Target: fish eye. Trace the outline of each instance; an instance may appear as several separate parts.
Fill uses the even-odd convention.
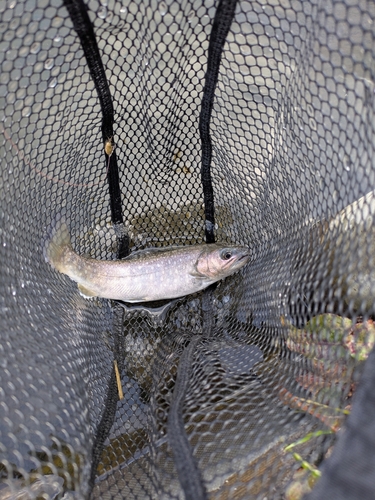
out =
[[[232,252],[228,250],[223,250],[221,253],[221,258],[224,260],[229,260],[232,256]]]

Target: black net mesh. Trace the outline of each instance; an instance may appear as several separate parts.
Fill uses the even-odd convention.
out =
[[[375,3],[371,1],[207,0],[89,0],[0,0],[0,126],[1,148],[0,205],[1,228],[0,459],[0,499],[235,499],[366,498],[375,498],[375,359],[372,350],[375,340],[375,294],[374,35]],[[53,270],[43,257],[44,234],[58,215],[66,218],[75,252],[108,261],[147,247],[200,244],[208,240],[249,246],[252,261],[238,273],[203,292],[147,308],[96,298],[84,299],[71,279]]]

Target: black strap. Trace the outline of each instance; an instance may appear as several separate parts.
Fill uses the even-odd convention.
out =
[[[103,148],[106,141],[112,139],[113,135],[114,112],[111,94],[104,70],[93,27],[87,12],[87,8],[83,0],[64,0],[64,4],[67,9],[81,43],[91,75],[97,91],[102,111],[102,126]],[[111,155],[109,164],[108,179],[110,198],[110,204],[112,221],[115,226],[119,225],[123,226],[121,195],[117,159],[115,149]],[[118,231],[118,257],[121,258],[129,254],[129,239],[124,231]],[[102,171],[106,171],[109,157],[105,152],[105,166]]]
[[[237,0],[220,0],[217,8],[211,33],[208,51],[208,59],[199,125],[202,148],[202,154],[201,175],[205,208],[205,234],[207,243],[215,243],[214,228],[215,224],[214,211],[214,198],[211,174],[212,144],[209,129],[214,100],[215,89],[217,84],[223,47],[234,16]],[[168,437],[179,479],[187,500],[202,500],[208,498],[203,479],[186,434],[183,418],[183,406],[191,375],[194,351],[201,337],[195,336],[183,353],[179,363],[176,382],[170,406],[168,418]],[[204,332],[204,337],[211,337],[214,328],[211,295],[215,285],[204,291],[202,303]]]
[[[215,16],[209,43],[207,69],[205,77],[205,87],[204,87],[200,117],[199,127],[202,146],[202,153],[201,176],[203,188],[205,211],[205,226],[206,242],[211,243],[215,242],[214,229],[215,222],[214,213],[214,199],[211,174],[212,145],[209,128],[213,106],[215,90],[217,83],[223,47],[234,16],[237,0],[220,0]]]
[[[101,461],[104,445],[104,443],[108,436],[112,427],[116,413],[118,397],[116,378],[115,372],[113,368],[110,376],[106,402],[104,407],[104,411],[96,433],[92,449],[91,468],[89,481],[90,491],[93,489],[98,468]]]
[[[116,378],[115,369],[113,368],[110,376],[106,400],[102,417],[97,429],[96,435],[94,441],[92,451],[91,470],[89,482],[91,490],[94,486],[95,480],[97,473],[98,466],[101,460],[105,441],[107,438],[113,425],[116,414],[117,407],[117,403],[119,399],[117,382]],[[124,367],[123,357],[118,354],[124,352],[123,339],[123,322],[124,312],[121,307],[116,302],[113,306],[114,313],[113,316],[113,322],[114,358],[117,362],[120,375],[123,371]]]
[[[176,381],[169,409],[167,429],[168,429],[168,441],[173,453],[174,461],[180,483],[183,489],[184,495],[186,500],[205,500],[208,498],[202,477],[191,448],[185,429],[183,417],[183,407],[190,380],[195,349],[202,336],[196,335],[192,339],[181,355],[178,368]]]
[[[109,166],[107,174],[110,198],[111,217],[116,233],[118,241],[117,257],[121,258],[129,255],[129,239],[125,232],[123,222],[121,196],[116,151],[111,149],[109,156],[104,150],[105,143],[113,138],[114,111],[111,94],[104,70],[93,27],[87,12],[87,8],[83,0],[63,0],[67,9],[82,46],[90,72],[96,88],[102,111],[102,127],[103,149],[105,157],[104,172]],[[118,397],[115,371],[113,367],[111,374],[105,406],[103,415],[98,427],[92,450],[92,463],[90,479],[90,486],[93,487],[105,440],[110,432],[115,417]],[[122,324],[123,312],[121,307],[114,305],[114,358],[117,362],[120,372],[123,366],[121,354]]]

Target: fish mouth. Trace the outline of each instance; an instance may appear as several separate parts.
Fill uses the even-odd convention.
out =
[[[238,261],[242,261],[244,259],[248,259],[250,258],[250,254],[245,254],[241,256],[238,260]]]

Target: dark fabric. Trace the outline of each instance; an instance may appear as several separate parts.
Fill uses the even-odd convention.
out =
[[[331,457],[327,459],[322,468],[322,476],[311,494],[307,496],[305,500],[319,500],[325,498],[333,498],[349,500],[356,500],[360,498],[366,500],[374,499],[375,483],[375,456],[374,452],[375,446],[375,422],[374,418],[375,412],[375,348],[367,360],[357,391],[353,399],[353,408],[344,428],[341,432]]]

